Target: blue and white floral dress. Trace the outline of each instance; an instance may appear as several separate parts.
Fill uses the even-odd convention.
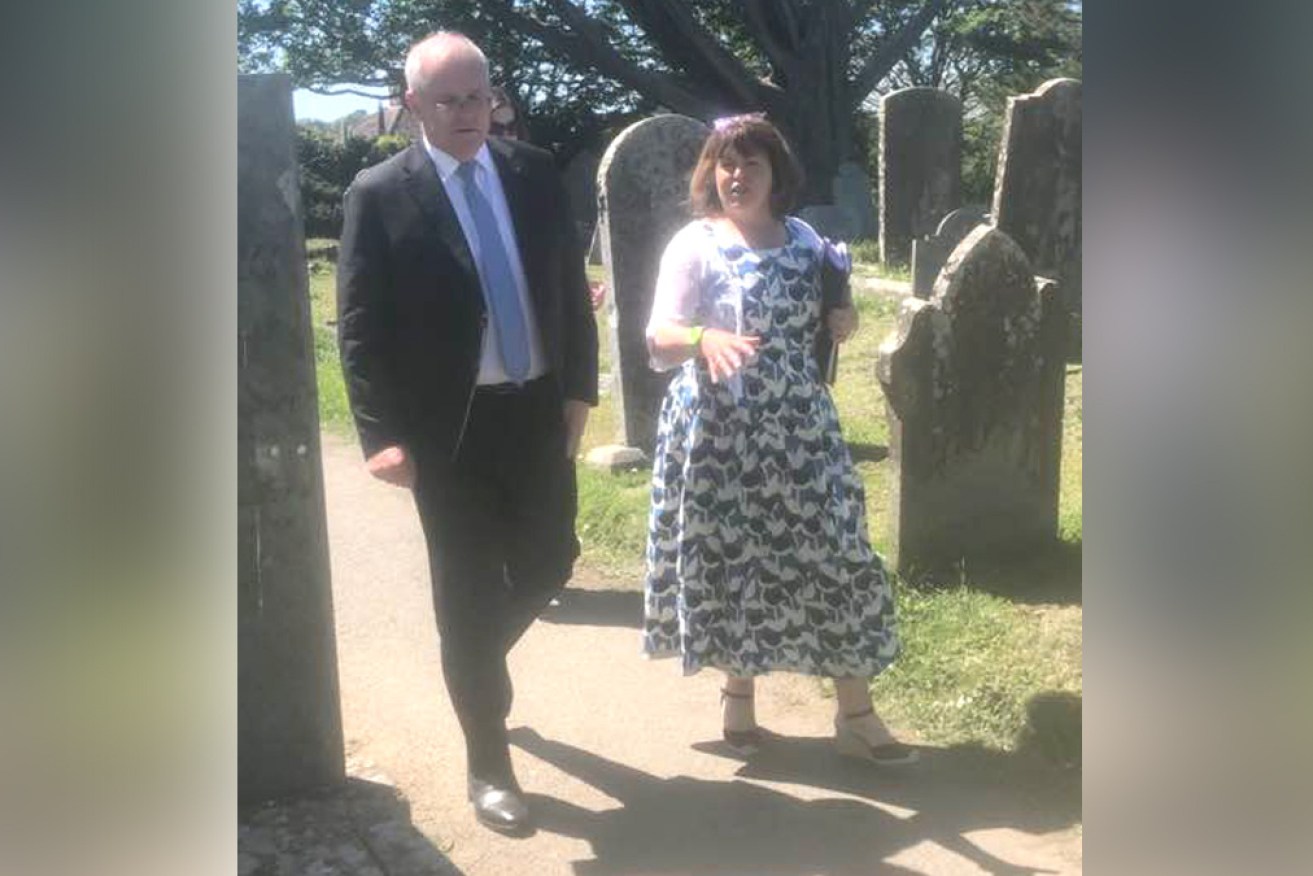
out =
[[[709,666],[746,677],[778,669],[832,677],[877,675],[898,652],[891,588],[882,564],[867,539],[863,489],[841,434],[837,413],[813,355],[814,340],[821,327],[820,267],[824,243],[809,225],[790,216],[785,246],[755,251],[729,239],[715,224],[701,219],[686,226],[672,240],[663,257],[649,330],[664,322],[724,328],[761,337],[757,356],[729,381],[713,384],[703,359],[687,360],[670,384],[660,415],[655,452],[646,564],[643,649],[650,656],[680,656],[687,675]],[[673,367],[654,356],[653,367]]]

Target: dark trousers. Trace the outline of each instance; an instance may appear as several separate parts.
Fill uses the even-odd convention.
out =
[[[578,549],[574,526],[577,498],[573,461],[566,458],[562,398],[550,375],[513,390],[498,388],[476,390],[463,439],[454,459],[417,447],[416,501],[427,542],[445,681],[465,737],[469,771],[485,780],[512,781],[505,722],[512,694],[505,656],[541,610],[568,580]]]

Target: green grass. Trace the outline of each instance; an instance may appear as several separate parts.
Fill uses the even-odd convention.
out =
[[[932,592],[899,587],[897,605],[903,651],[893,666],[877,677],[871,688],[880,711],[893,725],[912,728],[925,741],[946,744],[974,742],[1005,750],[1018,749],[1037,728],[1027,719],[1027,709],[1036,698],[1058,692],[1078,698],[1082,689],[1081,652],[1081,609],[1077,606],[1040,608],[1014,604],[1005,598],[961,586]]]
[[[335,282],[335,269],[332,262],[322,257],[309,259],[308,271],[321,428],[338,435],[352,435],[354,430],[337,348],[334,322],[336,315]]]
[[[583,563],[607,578],[627,585],[626,589],[632,589],[641,577],[643,571],[647,516],[649,508],[651,475],[647,469],[613,475],[581,464],[578,469],[579,511],[576,528],[581,543]]]
[[[908,282],[912,281],[910,265],[894,264],[886,264],[881,261],[878,239],[857,239],[848,245],[854,261],[854,274],[860,277],[867,277]]]
[[[944,744],[977,743],[1008,751],[1024,745],[1036,732],[1036,704],[1056,695],[1078,704],[1082,689],[1079,566],[1082,531],[1082,372],[1079,366],[1068,369],[1059,523],[1062,542],[1057,551],[1003,566],[961,568],[958,580],[941,589],[916,589],[895,581],[903,653],[897,663],[872,684],[881,714],[926,742]],[[882,554],[888,554],[889,430],[875,369],[878,346],[893,330],[899,303],[881,295],[858,295],[861,331],[840,350],[838,382],[833,392],[843,429],[866,489],[868,524],[873,546]],[[582,565],[627,590],[641,587],[650,484],[648,470],[612,475],[580,465],[578,530],[583,550]],[[310,285],[323,428],[348,435],[352,432],[334,340],[333,264],[325,256],[311,260]],[[618,418],[613,396],[606,394],[590,417],[581,452],[617,440]],[[1058,757],[1079,759],[1079,705],[1073,710],[1064,706],[1064,738],[1076,733],[1075,754],[1067,744]],[[605,337],[599,351],[603,373],[611,369]],[[601,268],[589,268],[590,279],[601,280]],[[1063,594],[1056,605],[1050,595]]]

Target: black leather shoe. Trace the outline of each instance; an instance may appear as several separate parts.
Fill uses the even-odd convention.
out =
[[[471,777],[468,783],[468,793],[478,821],[492,830],[508,835],[523,835],[530,830],[529,812],[520,790],[511,783],[495,783]]]

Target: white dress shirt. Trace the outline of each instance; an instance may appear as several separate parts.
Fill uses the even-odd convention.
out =
[[[491,207],[503,240],[508,248],[508,256],[526,326],[530,350],[530,367],[526,379],[534,379],[546,373],[547,367],[520,255],[520,250],[503,188],[490,152],[485,143],[473,159],[479,165],[474,177],[481,192]],[[450,200],[477,266],[480,262],[481,245],[465,195],[463,182],[457,174],[460,162],[449,154],[433,146],[425,135],[423,142]],[[494,319],[489,318],[486,322],[477,382],[480,386],[509,382],[500,352]]]

